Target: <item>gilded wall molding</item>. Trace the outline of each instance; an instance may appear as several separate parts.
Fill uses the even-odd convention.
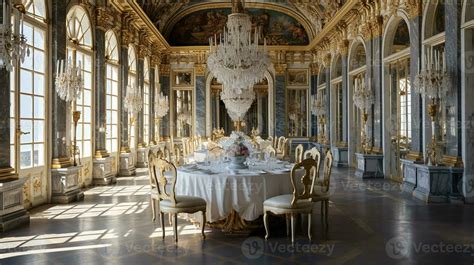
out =
[[[288,65],[284,63],[279,63],[274,65],[275,71],[276,74],[279,75],[285,75],[286,73],[286,71],[288,67]]]
[[[97,7],[95,11],[96,11],[95,15],[96,19],[96,27],[104,31],[114,28],[114,24],[115,22],[114,17],[111,10],[105,7]]]
[[[204,76],[206,72],[207,68],[207,64],[201,63],[199,63],[194,65],[194,71],[197,77],[198,76]]]

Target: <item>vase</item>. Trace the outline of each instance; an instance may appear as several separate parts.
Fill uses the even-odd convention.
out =
[[[233,156],[235,157],[230,157],[230,163],[229,168],[234,169],[244,169],[249,168],[245,165],[246,157],[244,156]]]

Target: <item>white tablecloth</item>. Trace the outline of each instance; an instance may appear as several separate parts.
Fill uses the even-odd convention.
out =
[[[246,170],[242,170],[238,173],[234,172],[214,174],[195,168],[179,168],[176,189],[176,195],[185,195],[201,197],[207,201],[207,221],[212,222],[218,221],[224,219],[234,210],[244,219],[248,221],[256,220],[259,216],[263,214],[263,203],[266,199],[283,194],[290,194],[292,190],[291,181],[288,173],[283,171],[268,173]]]

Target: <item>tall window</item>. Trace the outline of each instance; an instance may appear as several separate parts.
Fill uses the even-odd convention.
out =
[[[409,66],[409,59],[403,59],[390,65],[390,70],[392,77],[392,94],[398,95],[397,101],[395,106],[398,110],[398,118],[399,126],[398,131],[399,143],[401,150],[406,150],[410,149],[410,147],[412,136],[412,106],[411,101],[412,97],[411,88]]]
[[[82,158],[86,158],[91,157],[92,153],[92,88],[93,73],[92,56],[92,37],[90,20],[85,10],[79,6],[74,6],[68,13],[66,22],[67,28],[68,45],[67,50],[67,58],[73,63],[77,65],[81,64],[82,73],[84,80],[84,87],[74,106],[75,110],[81,112],[81,116],[76,130],[77,144]],[[74,130],[74,126],[71,126],[71,130]]]
[[[334,139],[338,142],[342,142],[343,140],[343,97],[342,82],[338,82],[333,84],[333,90],[335,103],[334,108],[335,106],[335,135],[336,139]]]
[[[106,147],[109,152],[114,153],[118,152],[118,113],[118,99],[119,95],[118,86],[119,79],[118,78],[118,66],[119,62],[118,45],[117,39],[115,33],[109,30],[106,34],[106,73]]]
[[[143,115],[144,122],[143,123],[144,128],[143,129],[143,138],[145,143],[148,143],[150,138],[149,131],[150,133],[150,71],[149,62],[148,58],[145,58],[144,63],[144,90],[143,94],[144,98]]]
[[[133,45],[129,45],[128,52],[129,73],[128,74],[128,86],[136,87],[134,88],[138,90],[137,77],[137,66],[136,53],[135,49]],[[130,129],[129,133],[130,133],[129,139],[130,138],[129,146],[131,149],[135,149],[136,145],[136,130],[135,121],[136,117],[134,117],[130,116]],[[130,113],[129,113],[129,115],[135,115]]]
[[[27,44],[30,50],[30,56],[13,71],[11,75],[10,98],[11,102],[10,113],[11,137],[10,139],[12,163],[18,162],[19,169],[26,169],[43,166],[45,165],[45,161],[46,119],[46,114],[45,96],[47,95],[46,74],[47,65],[46,56],[46,32],[47,26],[44,22],[46,18],[45,15],[45,2],[39,0],[33,1],[31,0],[26,3],[30,5],[26,13],[23,32],[27,40]],[[18,145],[15,145],[16,137],[16,129],[24,133],[19,138]]]

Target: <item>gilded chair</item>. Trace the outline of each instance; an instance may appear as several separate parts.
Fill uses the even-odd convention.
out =
[[[269,157],[271,157],[275,158],[276,156],[276,150],[271,146],[267,146],[264,151],[265,154],[268,154]]]
[[[283,146],[286,139],[284,136],[282,136],[278,138],[277,145],[276,147],[277,153],[283,153],[283,149],[284,151],[283,147],[285,146]]]
[[[319,178],[319,172],[321,161],[321,155],[319,151],[316,147],[311,148],[311,149],[304,152],[303,159],[312,158],[317,162],[317,170],[316,170],[313,172],[316,178]]]
[[[288,143],[289,139],[285,138],[284,138],[280,147],[280,151],[277,150],[277,155],[278,159],[283,160],[285,160],[289,158],[289,148]]]
[[[273,213],[273,214],[290,216],[291,220],[291,237],[292,243],[294,243],[295,229],[295,219],[298,214],[308,214],[308,238],[312,240],[311,231],[311,218],[313,205],[311,201],[311,189],[314,179],[310,171],[318,165],[315,160],[311,158],[304,160],[300,163],[295,164],[290,173],[291,182],[293,189],[293,193],[274,197],[267,199],[264,203],[264,224],[266,232],[265,239],[268,239],[269,235],[268,217],[268,213]],[[304,169],[304,174],[298,182],[296,179],[296,172],[300,169]],[[300,192],[301,183],[303,186]],[[287,219],[287,228],[288,226],[288,217]]]
[[[295,163],[301,163],[303,160],[303,156],[304,148],[302,144],[299,144],[295,149]]]
[[[157,200],[162,229],[162,237],[165,238],[165,231],[164,214],[174,215],[173,221],[175,240],[178,243],[177,218],[178,213],[186,213],[191,214],[199,212],[202,212],[201,232],[203,239],[205,239],[204,228],[205,230],[206,216],[206,202],[204,199],[197,197],[176,195],[175,191],[177,179],[177,171],[175,166],[168,161],[153,154],[150,154],[149,159],[150,182],[151,188],[151,196],[153,216],[154,221],[156,218],[156,207],[155,203]]]
[[[330,182],[332,170],[333,156],[331,151],[329,150],[326,154],[324,161],[323,177],[322,181],[318,176],[313,183],[311,189],[311,197],[313,202],[321,202],[321,216],[324,217],[327,225],[328,221],[328,213],[330,194]]]
[[[163,155],[164,159],[166,159],[168,161],[172,162],[172,158],[171,153],[167,146],[165,145],[163,149]]]
[[[183,155],[185,158],[188,154],[189,156],[189,147],[188,143],[189,139],[185,137],[181,139],[183,148]]]

